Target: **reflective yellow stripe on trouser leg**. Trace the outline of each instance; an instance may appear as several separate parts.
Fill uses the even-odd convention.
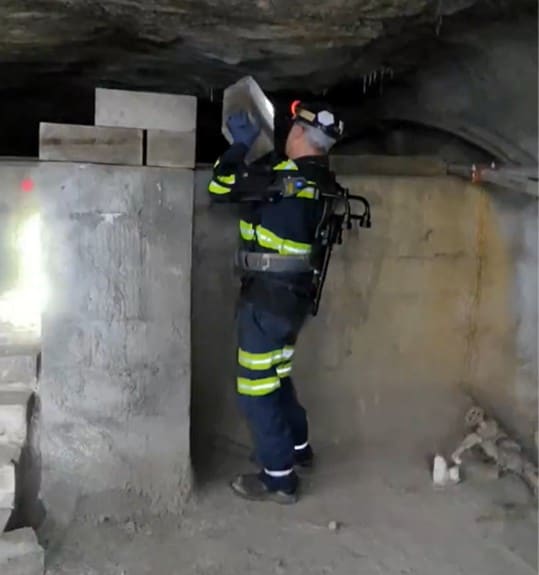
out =
[[[240,366],[255,371],[268,370],[277,365],[281,364],[283,361],[291,358],[293,354],[293,349],[287,348],[275,350],[263,353],[251,353],[239,348],[238,351],[238,362]]]
[[[237,389],[240,394],[252,396],[262,396],[271,393],[280,387],[280,378],[285,377],[291,372],[291,365],[290,360],[293,355],[295,349],[291,346],[286,346],[283,348],[261,353],[254,353],[248,352],[239,347],[238,352],[238,361],[240,368],[243,368],[245,374],[237,378]]]
[[[284,363],[277,366],[276,369],[277,374],[279,378],[284,378],[290,376],[292,369],[292,364],[293,363],[289,362],[288,363]]]
[[[280,380],[273,367],[283,361],[282,350],[279,349],[261,353],[252,353],[239,348],[238,351],[238,362],[245,374],[237,378],[237,392],[243,395],[254,396],[263,396],[273,392],[280,387]]]
[[[237,377],[237,392],[243,395],[254,396],[263,396],[273,392],[280,387],[280,381],[279,377],[275,375],[266,378],[254,379],[242,377]]]

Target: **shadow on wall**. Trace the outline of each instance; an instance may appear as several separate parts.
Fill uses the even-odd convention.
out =
[[[16,469],[16,482],[15,505],[14,511],[7,525],[6,530],[16,529],[27,526],[37,529],[42,523],[45,517],[45,507],[39,498],[41,483],[41,466],[40,437],[39,433],[41,414],[41,403],[38,394],[33,394],[28,401],[27,410],[27,434]]]

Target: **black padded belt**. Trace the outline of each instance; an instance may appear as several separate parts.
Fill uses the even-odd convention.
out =
[[[313,271],[310,255],[283,255],[271,253],[259,253],[237,250],[235,257],[235,263],[236,267],[243,271],[258,272],[283,273],[305,273]]]

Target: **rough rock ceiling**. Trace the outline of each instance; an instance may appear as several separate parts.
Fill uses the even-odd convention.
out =
[[[465,10],[471,13],[470,22],[480,22],[482,18],[499,16],[505,11],[536,4],[527,0],[316,0],[292,3],[287,0],[50,0],[3,0],[0,7],[0,90],[54,77],[83,79],[87,83],[192,92],[207,95],[245,73],[254,74],[268,90],[301,89],[316,92],[382,68],[390,75],[411,66],[448,20],[460,17]]]

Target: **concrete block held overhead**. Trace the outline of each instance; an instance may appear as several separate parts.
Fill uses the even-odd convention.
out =
[[[0,446],[13,445],[20,446],[25,442],[27,431],[27,418],[28,402],[32,394],[31,390],[22,390],[16,390],[0,391]]]
[[[39,156],[40,160],[80,162],[112,164],[121,165],[141,165],[143,156],[143,134],[141,130],[125,128],[114,128],[44,123],[40,123],[40,139]]]
[[[35,533],[30,527],[8,532],[0,536],[0,573],[3,575],[43,575],[44,571],[44,550],[39,544]]]
[[[161,130],[148,130],[147,135],[147,147],[146,162],[148,166],[187,168],[194,168],[195,162],[196,135],[195,131],[183,132],[176,132]]]
[[[246,112],[252,120],[258,124],[261,129],[258,137],[245,157],[248,164],[271,152],[274,148],[274,107],[252,76],[246,76],[224,90],[223,97],[222,126],[222,132],[228,142],[232,144],[232,137],[226,123],[229,116],[240,111]]]
[[[95,97],[95,126],[110,126],[154,130],[183,131],[192,131],[196,129],[197,107],[197,100],[195,96],[103,89],[97,87]]]

